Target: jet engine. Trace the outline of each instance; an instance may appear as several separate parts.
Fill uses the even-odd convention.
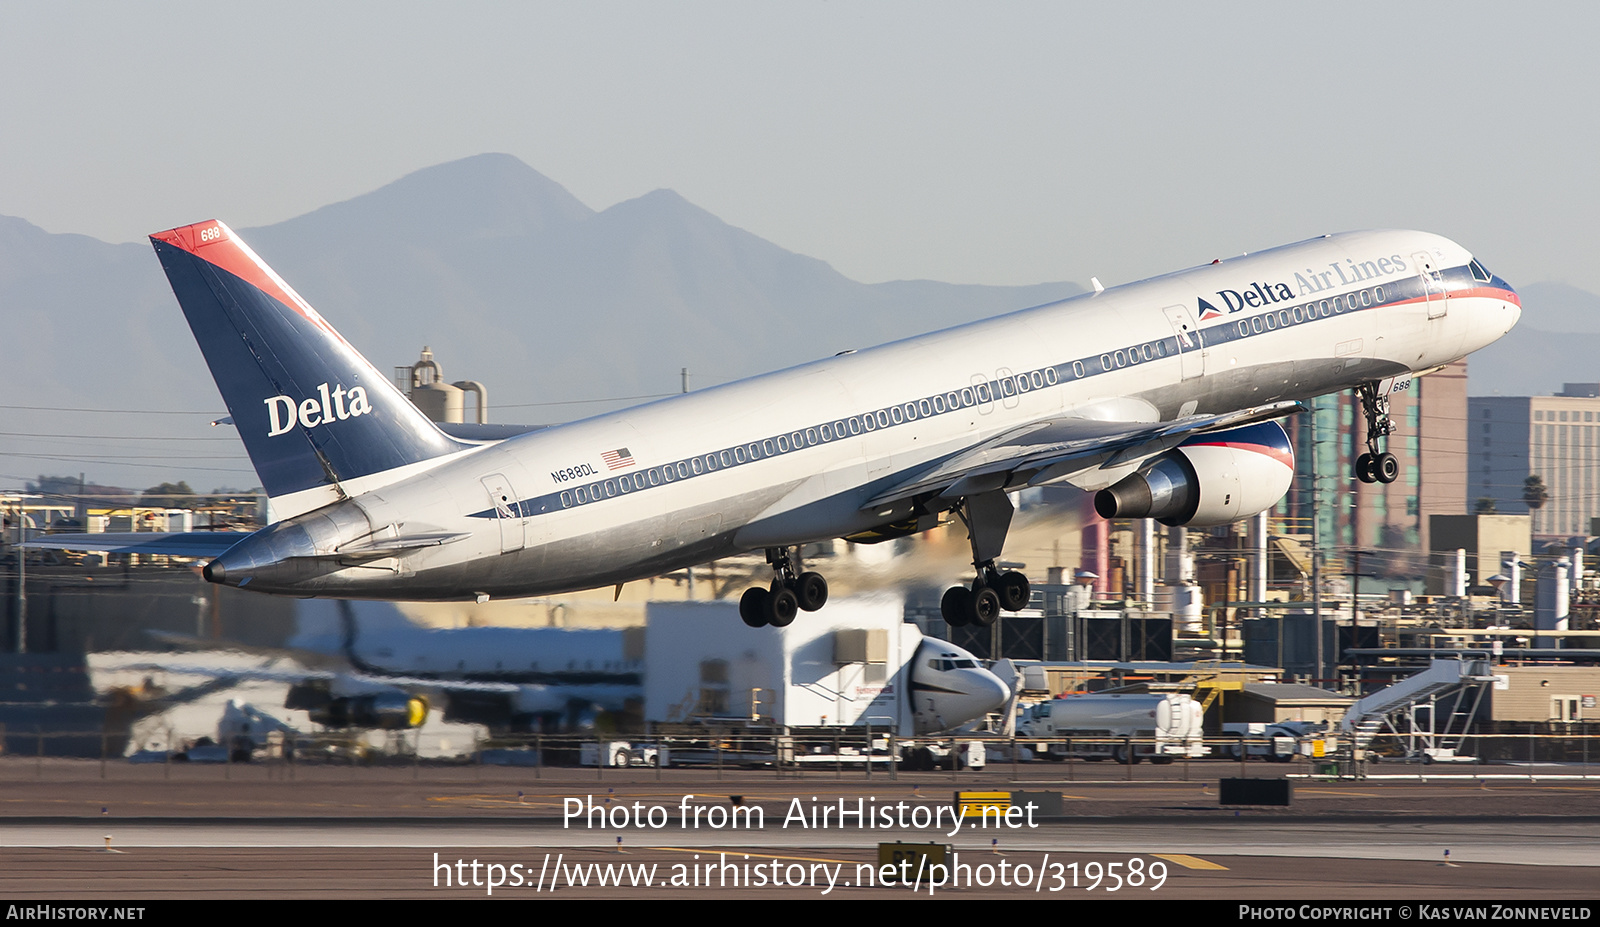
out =
[[[351,696],[333,696],[325,685],[313,682],[298,684],[291,687],[285,704],[285,708],[306,710],[313,722],[327,727],[390,730],[400,730],[418,727],[425,721],[430,708],[427,699],[418,695],[412,695],[398,689]]]
[[[1270,508],[1287,493],[1294,475],[1294,452],[1284,429],[1276,422],[1265,422],[1195,436],[1095,496],[1095,511],[1104,518],[1153,518],[1165,525],[1205,527],[1231,523]]]

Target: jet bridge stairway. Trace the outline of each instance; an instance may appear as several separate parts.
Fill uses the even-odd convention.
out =
[[[1458,754],[1485,692],[1494,680],[1487,659],[1434,659],[1428,668],[1361,699],[1350,706],[1339,725],[1344,739],[1359,751],[1364,749],[1380,734],[1392,734],[1405,746],[1407,758],[1427,762],[1466,759]]]

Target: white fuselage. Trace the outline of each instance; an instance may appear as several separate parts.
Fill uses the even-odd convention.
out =
[[[1441,237],[1420,232],[1378,231],[1334,235],[1085,295],[505,440],[363,482],[378,487],[300,515],[323,500],[274,499],[282,521],[263,534],[300,525],[306,534],[275,549],[326,556],[358,540],[437,533],[454,539],[380,560],[257,569],[250,588],[298,594],[417,599],[544,594],[621,583],[737,552],[850,535],[913,516],[911,500],[863,509],[875,496],[987,438],[1050,416],[1072,415],[1109,421],[1156,422],[1309,397],[1437,368],[1494,341],[1514,324],[1521,310],[1509,286],[1486,275],[1463,248]],[[273,558],[228,552],[229,574]]]

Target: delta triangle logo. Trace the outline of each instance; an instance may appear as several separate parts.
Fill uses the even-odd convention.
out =
[[[1205,321],[1222,316],[1222,312],[1215,307],[1203,298],[1198,298],[1199,316],[1200,321]]]

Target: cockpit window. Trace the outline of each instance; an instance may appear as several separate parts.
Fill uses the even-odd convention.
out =
[[[1470,263],[1470,268],[1474,279],[1484,282],[1489,282],[1491,278],[1490,274],[1482,264],[1478,260],[1474,259]]]

